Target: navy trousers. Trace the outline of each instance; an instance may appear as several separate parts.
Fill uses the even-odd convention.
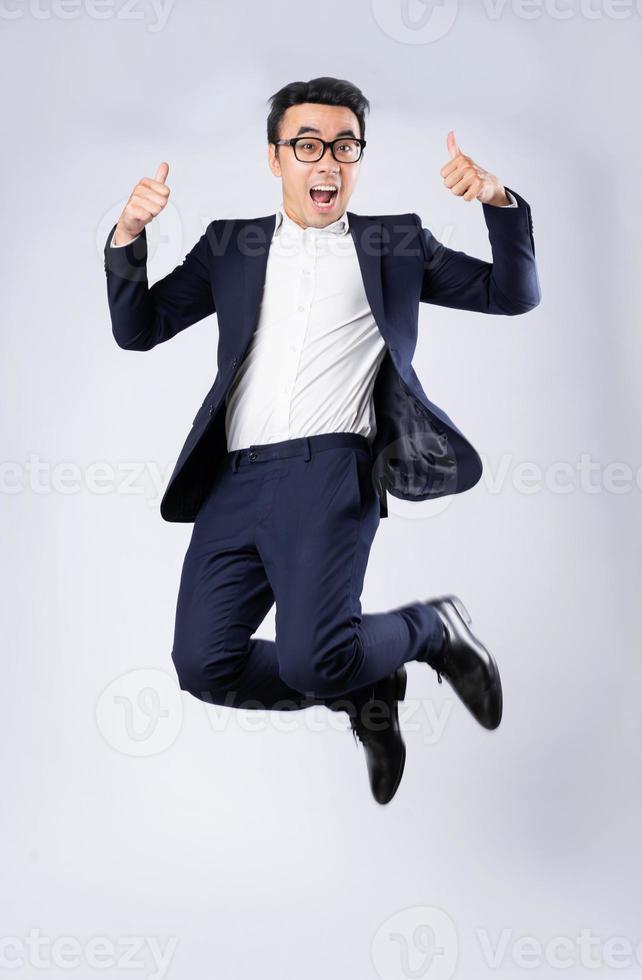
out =
[[[360,599],[370,548],[380,519],[378,494],[371,478],[371,448],[365,436],[347,432],[315,435],[228,452],[216,465],[212,488],[196,516],[180,579],[172,656],[181,688],[204,701],[238,707],[289,710],[322,703],[334,710],[355,710],[372,694],[372,684],[429,649],[440,649],[444,630],[435,610],[420,600],[388,612],[362,614]],[[274,642],[252,636],[276,601],[276,636]]]

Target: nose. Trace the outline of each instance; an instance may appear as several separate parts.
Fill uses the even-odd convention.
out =
[[[329,160],[330,168],[333,172],[338,172],[339,168],[338,163],[332,154],[332,149],[329,145],[325,147],[323,155],[317,162],[322,170],[328,169],[327,165],[326,165]]]

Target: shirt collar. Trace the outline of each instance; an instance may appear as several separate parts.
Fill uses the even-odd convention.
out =
[[[282,228],[287,228],[289,232],[298,231],[299,233],[306,231],[314,235],[326,233],[336,235],[343,235],[347,233],[349,229],[349,223],[346,210],[340,217],[330,224],[322,228],[317,228],[310,226],[303,229],[286,214],[284,207],[282,203],[276,213],[276,219],[274,235],[278,234]]]

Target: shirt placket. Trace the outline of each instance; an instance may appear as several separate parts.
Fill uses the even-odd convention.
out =
[[[281,390],[279,394],[279,412],[280,426],[286,438],[290,438],[291,408],[298,375],[300,362],[310,318],[315,287],[316,275],[316,258],[318,243],[313,229],[304,229],[299,242],[299,246],[295,260],[296,278],[293,284],[293,298],[295,306],[292,321],[293,326],[284,345],[284,370],[281,374]]]

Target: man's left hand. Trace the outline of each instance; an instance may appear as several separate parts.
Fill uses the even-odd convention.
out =
[[[504,185],[492,174],[482,168],[460,150],[455,137],[454,131],[449,131],[447,138],[447,147],[451,157],[450,161],[441,168],[440,173],[444,181],[444,185],[455,195],[467,201],[478,200],[482,203],[503,207],[511,203],[505,191]]]

